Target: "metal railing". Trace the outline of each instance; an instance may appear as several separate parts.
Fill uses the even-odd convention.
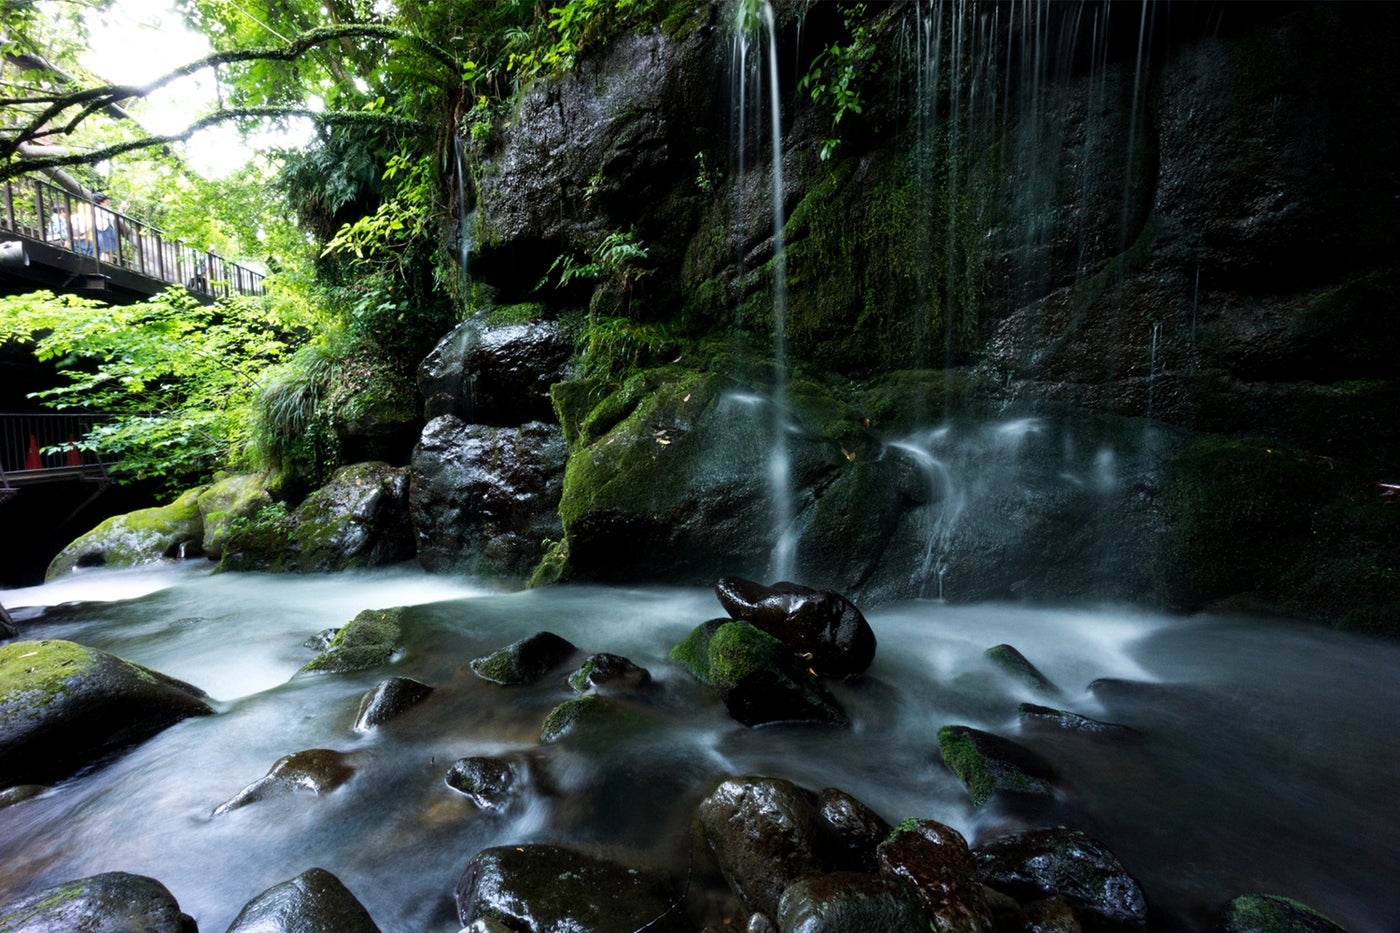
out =
[[[264,294],[263,274],[204,250],[196,249],[168,236],[152,226],[29,175],[5,181],[0,192],[0,229],[112,266],[123,268],[166,283],[183,285],[191,291],[213,297]]]
[[[106,466],[99,452],[85,449],[80,445],[94,426],[107,420],[107,416],[87,414],[0,414],[0,485],[8,485],[9,481],[30,478],[42,473],[101,472]]]

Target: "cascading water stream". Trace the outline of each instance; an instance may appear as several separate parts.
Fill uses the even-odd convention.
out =
[[[458,223],[458,256],[461,291],[464,297],[468,295],[470,279],[469,275],[471,242],[474,234],[475,209],[469,209],[467,202],[467,185],[466,156],[464,144],[459,137],[454,137],[452,148],[453,152],[456,187],[456,203]]]

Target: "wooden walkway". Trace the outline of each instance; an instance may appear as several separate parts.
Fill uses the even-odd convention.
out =
[[[66,191],[43,180],[27,176],[5,182],[0,189],[0,295],[46,289],[56,292],[72,292],[120,303],[143,300],[173,285],[183,285],[204,302],[232,295],[263,295],[263,275],[206,250],[198,250],[166,235],[150,225]]]
[[[82,481],[106,482],[108,478],[106,465],[99,454],[80,446],[94,425],[103,420],[100,416],[63,414],[0,414],[0,504],[14,497],[22,487],[43,483]]]

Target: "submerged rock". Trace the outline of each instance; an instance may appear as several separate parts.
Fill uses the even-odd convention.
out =
[[[314,659],[302,667],[299,673],[340,673],[364,670],[378,666],[388,661],[399,644],[403,608],[392,608],[383,610],[364,610],[335,633],[326,649]]]
[[[362,698],[353,728],[357,733],[365,733],[377,726],[400,715],[423,701],[434,690],[431,686],[410,678],[393,677],[378,684]]]
[[[904,883],[924,907],[933,929],[939,933],[992,933],[996,928],[977,877],[977,868],[965,839],[955,829],[931,820],[905,820],[878,849],[879,873],[890,881]]]
[[[491,757],[479,756],[459,759],[450,768],[445,779],[448,786],[467,797],[482,810],[502,810],[522,791],[524,764],[519,759],[508,757]]]
[[[725,577],[716,586],[716,593],[724,609],[732,618],[748,622],[782,641],[807,660],[811,669],[820,675],[842,677],[860,674],[870,666],[876,652],[876,640],[872,629],[855,605],[838,593],[818,590],[792,583],[782,582],[769,586],[736,577]]]
[[[1109,737],[1129,738],[1142,736],[1139,731],[1127,725],[1097,720],[1084,715],[1068,711],[1034,704],[1024,703],[1018,705],[1018,714],[1023,725],[1044,725],[1066,731]]]
[[[169,505],[139,510],[109,518],[65,547],[50,563],[44,578],[50,581],[71,571],[76,567],[128,567],[164,559],[196,556],[202,553],[203,526],[197,501],[206,488],[200,487],[185,492]]]
[[[1282,896],[1262,894],[1238,896],[1227,906],[1220,925],[1221,933],[1345,933],[1344,928],[1305,904]]]
[[[573,644],[552,632],[540,631],[511,644],[489,655],[473,659],[470,663],[471,670],[479,677],[490,682],[505,685],[521,685],[537,680],[572,657],[578,650]]]
[[[309,869],[292,879],[269,888],[244,906],[226,933],[381,933],[366,909],[335,875],[324,869],[317,867]]]
[[[1054,895],[1065,895],[1086,919],[1116,929],[1143,929],[1147,921],[1147,903],[1140,886],[1111,851],[1084,833],[1063,827],[1022,833],[1000,838],[980,846],[974,853],[978,876],[984,884],[1026,902]]]
[[[164,885],[152,878],[121,872],[109,872],[55,885],[0,906],[0,929],[7,933],[98,933],[198,933],[194,919],[181,912],[175,899]]]
[[[201,689],[101,651],[63,640],[13,642],[0,648],[0,786],[58,781],[113,751],[144,740],[183,719],[212,714]]]
[[[631,933],[644,927],[651,933],[677,933],[691,928],[679,910],[679,901],[666,878],[647,870],[631,867],[558,846],[533,844],[485,848],[470,861],[456,889],[455,898],[460,922],[467,926],[482,918],[498,922],[509,929],[535,931],[587,930],[591,933]]]
[[[997,666],[1025,685],[1041,693],[1051,696],[1058,696],[1062,691],[1052,682],[1016,648],[1008,644],[1000,644],[986,651],[984,655]]]
[[[624,657],[608,653],[593,654],[568,677],[568,683],[574,691],[581,694],[590,693],[634,693],[649,686],[652,682],[650,673]]]
[[[805,877],[788,886],[782,894],[777,915],[778,929],[785,933],[852,933],[856,931],[923,931],[929,924],[922,905],[908,888],[875,875],[855,872],[839,872]]]
[[[943,761],[962,781],[967,788],[970,801],[974,806],[981,806],[996,792],[1053,796],[1055,775],[1049,764],[1028,749],[1008,739],[965,726],[951,725],[939,729],[938,746]]]
[[[355,771],[346,754],[327,749],[309,749],[285,756],[277,761],[265,776],[250,784],[213,811],[212,815],[217,816],[267,798],[296,793],[307,793],[318,796],[328,793],[342,785],[352,777]]]
[[[36,784],[22,784],[0,790],[0,810],[40,795],[51,789],[49,786]]]

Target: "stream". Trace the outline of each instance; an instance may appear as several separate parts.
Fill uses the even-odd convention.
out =
[[[222,931],[254,895],[315,865],[337,874],[385,931],[457,931],[452,892],[467,862],[483,846],[554,840],[615,853],[686,878],[694,807],[724,776],[758,773],[783,777],[814,789],[838,786],[894,822],[912,816],[939,819],[976,842],[1033,822],[1078,826],[1106,843],[1142,885],[1160,929],[1198,929],[1230,896],[1260,892],[1297,897],[1357,933],[1400,929],[1400,743],[1392,720],[1400,702],[1400,645],[1272,618],[1219,615],[1175,617],[1127,607],[1047,608],[912,601],[874,607],[865,613],[880,642],[875,662],[861,681],[830,684],[854,722],[850,729],[789,724],[746,729],[665,654],[696,625],[722,613],[713,593],[705,589],[559,586],[518,593],[489,582],[400,569],[329,576],[209,574],[205,563],[151,569],[82,571],[45,587],[0,592],[6,607],[80,603],[20,625],[24,637],[74,639],[188,681],[209,692],[219,715],[190,719],[38,797],[0,810],[0,902],[57,882],[114,869],[148,875],[163,882],[205,931]],[[648,669],[657,683],[647,704],[657,727],[598,748],[538,744],[540,724],[551,708],[572,696],[564,669],[528,687],[501,687],[475,677],[467,662],[544,628],[589,652],[612,651]],[[936,731],[957,722],[1011,737],[1045,756],[1062,776],[1051,810],[1031,818],[997,801],[977,810],[937,754]],[[386,667],[354,674],[293,676],[314,654],[303,642],[365,609],[407,605],[402,649]],[[456,758],[537,749],[550,784],[500,813],[482,812],[442,780]],[[350,752],[356,775],[329,795],[275,797],[213,818],[210,813],[286,754],[311,747]],[[414,677],[436,687],[422,704],[363,736],[351,730],[361,696],[389,675]],[[1041,703],[1132,726],[1142,736],[1115,740],[1019,725],[1017,703]],[[1013,644],[1064,692],[1047,698],[994,667],[982,653],[1000,642]]]

